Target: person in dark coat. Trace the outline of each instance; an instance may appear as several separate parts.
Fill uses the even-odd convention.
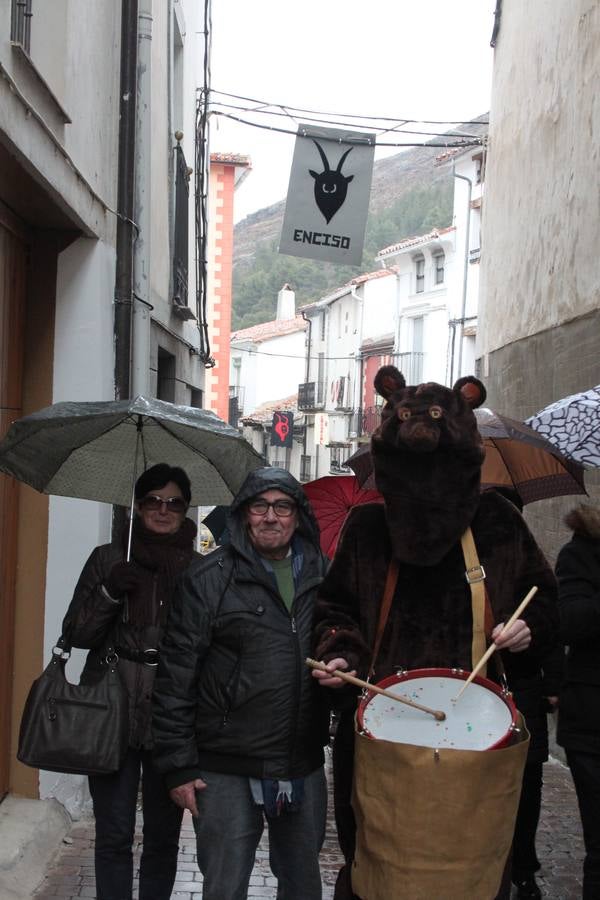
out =
[[[543,658],[539,670],[528,677],[522,676],[512,680],[511,687],[515,703],[524,717],[530,736],[530,743],[523,775],[522,788],[515,826],[511,857],[511,879],[516,888],[518,900],[537,900],[543,896],[534,876],[541,868],[536,849],[536,834],[540,816],[543,784],[543,763],[548,760],[548,715],[555,713],[558,707],[558,697],[564,673],[564,647],[558,635],[555,645]],[[495,491],[510,500],[522,514],[523,504],[515,488],[495,487]]]
[[[239,900],[247,895],[250,876],[266,815],[272,870],[278,880],[278,895],[289,900],[320,900],[322,893],[318,856],[324,837],[327,804],[323,746],[328,740],[328,712],[304,662],[310,651],[315,597],[327,563],[320,550],[318,526],[300,484],[285,469],[266,467],[250,473],[232,504],[228,522],[230,541],[189,568],[178,587],[163,641],[153,700],[156,768],[163,773],[175,803],[192,811],[205,900]]]
[[[140,865],[139,900],[169,900],[176,876],[182,811],[172,801],[152,762],[151,695],[157,662],[159,641],[167,618],[176,578],[198,554],[193,551],[197,525],[185,516],[191,498],[190,481],[183,470],[161,463],[145,471],[135,484],[135,505],[130,562],[126,561],[127,538],[95,548],[83,569],[63,623],[63,634],[68,635],[74,647],[89,649],[81,680],[84,684],[100,677],[108,653],[117,653],[118,671],[128,695],[129,721],[129,748],[122,766],[116,774],[90,776],[89,783],[95,818],[95,865],[97,900],[125,900],[132,897],[133,873],[133,845],[139,782],[141,777],[144,840]]]
[[[558,580],[562,639],[568,647],[565,680],[561,691],[556,741],[564,747],[578,797],[586,853],[583,868],[583,900],[596,900],[600,895],[600,656],[599,648],[600,634],[600,508],[583,503],[567,515],[565,522],[573,532],[572,538],[559,552],[555,569]]]
[[[384,498],[384,504],[367,504],[350,511],[332,565],[320,589],[315,620],[315,656],[326,663],[331,672],[336,668],[354,670],[363,678],[368,674],[378,625],[380,603],[392,559],[398,562],[398,576],[389,615],[372,675],[375,683],[401,669],[438,668],[472,669],[473,613],[460,537],[471,527],[488,595],[485,636],[503,651],[491,658],[488,677],[498,679],[498,655],[502,657],[509,684],[534,675],[559,632],[555,581],[552,571],[521,516],[510,502],[493,491],[480,494],[480,472],[484,453],[473,410],[486,397],[483,385],[475,378],[460,379],[452,390],[434,383],[407,387],[400,372],[390,365],[377,372],[374,386],[386,400],[380,428],[372,435],[371,446],[376,484]],[[353,712],[356,702],[340,718],[333,748],[337,829],[346,864],[339,877],[335,898],[353,897],[349,876],[355,843],[355,824],[350,803],[353,763]],[[539,591],[522,616],[499,638],[503,625],[534,584]],[[341,695],[350,693],[337,677],[315,670],[312,676]],[[509,871],[503,882],[503,896],[508,896]]]

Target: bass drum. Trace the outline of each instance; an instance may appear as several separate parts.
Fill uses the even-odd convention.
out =
[[[446,715],[445,721],[437,721],[432,715],[378,694],[370,694],[360,701],[357,713],[358,730],[373,739],[426,747],[466,750],[492,750],[508,746],[511,742],[517,719],[517,711],[511,695],[489,679],[477,676],[467,687],[459,699],[455,699],[469,673],[461,670],[434,668],[414,670],[385,678],[376,686],[433,709],[443,711]]]

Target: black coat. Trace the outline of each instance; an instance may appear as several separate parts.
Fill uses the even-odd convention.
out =
[[[272,484],[259,476],[250,475],[232,507],[229,524],[232,542],[208,555],[185,573],[175,597],[163,642],[153,701],[153,724],[156,768],[165,774],[168,787],[180,785],[210,771],[269,778],[286,778],[306,775],[323,764],[323,744],[327,742],[327,713],[319,690],[304,660],[310,653],[315,598],[326,564],[319,548],[317,526],[302,492],[287,471],[272,468]],[[298,501],[300,524],[293,540],[294,565],[297,569],[294,600],[289,613],[275,582],[252,547],[246,532],[243,505],[246,499],[275,487],[293,496]]]
[[[557,742],[568,749],[600,754],[600,576],[600,512],[589,506],[582,506],[567,517],[567,522],[574,530],[573,538],[560,550],[555,570],[558,580],[562,639],[568,646],[565,683],[561,692],[557,734]]]
[[[134,652],[158,647],[162,631],[157,609],[153,609],[168,592],[172,577],[187,566],[191,559],[200,556],[192,549],[197,526],[188,518],[176,536],[149,535],[135,523],[131,562],[143,570],[150,608],[154,613],[155,623],[137,626],[130,621],[127,608],[123,601],[112,599],[104,587],[113,566],[126,558],[126,551],[123,541],[102,545],[93,550],[80,575],[62,626],[63,634],[68,635],[73,646],[89,650],[81,678],[81,684],[94,682],[102,676],[109,647],[115,647]],[[128,695],[129,743],[132,747],[151,747],[151,695],[156,668],[127,658],[120,654],[117,670]],[[172,575],[159,565],[159,560],[168,562]],[[136,555],[136,551],[145,551],[142,557]]]

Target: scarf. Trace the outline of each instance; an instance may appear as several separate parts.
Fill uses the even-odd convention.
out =
[[[153,626],[163,628],[166,622],[169,606],[179,574],[187,568],[195,554],[193,544],[197,531],[196,524],[190,519],[185,519],[178,531],[173,534],[158,534],[145,528],[140,519],[136,517],[133,524],[131,551],[131,560],[139,574],[139,586],[128,595],[126,616],[128,624],[135,629],[140,631]]]

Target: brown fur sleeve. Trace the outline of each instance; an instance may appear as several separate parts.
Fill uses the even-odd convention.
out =
[[[338,656],[347,660],[349,668],[365,675],[370,661],[370,649],[361,630],[361,607],[365,599],[361,596],[360,575],[361,567],[368,564],[367,536],[369,532],[366,522],[370,515],[367,507],[359,507],[352,511],[347,520],[339,542],[335,557],[319,590],[315,613],[314,650],[316,658],[326,662]]]

